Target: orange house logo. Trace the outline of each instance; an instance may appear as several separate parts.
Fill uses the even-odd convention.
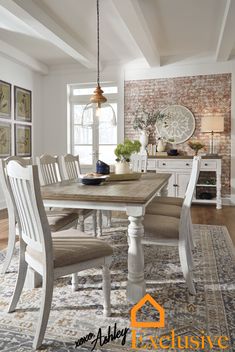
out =
[[[162,306],[157,303],[148,293],[132,308],[131,313],[131,327],[140,328],[161,328],[165,326],[165,312]],[[136,316],[137,312],[147,303],[145,302],[149,302],[152,306],[153,308],[159,312],[159,321],[147,321],[141,322],[137,321]]]

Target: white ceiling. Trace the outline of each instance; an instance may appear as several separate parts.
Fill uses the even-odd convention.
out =
[[[233,59],[235,55],[235,0],[100,0],[100,39],[101,61],[103,66],[111,64],[128,64],[139,60],[152,67],[181,61],[192,60],[201,62],[202,58],[213,61],[224,61]],[[96,67],[96,0],[0,0],[0,49],[5,55],[22,57],[25,64],[35,63],[33,68],[43,73],[47,73],[49,68],[57,65],[78,64],[82,67],[92,68]]]

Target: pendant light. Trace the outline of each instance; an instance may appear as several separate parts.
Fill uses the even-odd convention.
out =
[[[100,25],[99,20],[99,0],[96,0],[97,26],[97,85],[92,96],[91,95],[90,102],[85,107],[82,114],[82,126],[85,127],[91,128],[94,126],[98,127],[103,125],[104,126],[116,126],[116,118],[114,110],[111,105],[107,103],[107,98],[103,95],[103,91],[100,85],[100,62],[99,33],[99,29]],[[106,111],[110,110],[108,114],[104,114],[103,111],[106,107]]]

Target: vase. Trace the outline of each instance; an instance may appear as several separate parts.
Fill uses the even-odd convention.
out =
[[[131,172],[130,167],[130,163],[126,161],[120,161],[115,164],[115,174],[124,174],[129,173]]]
[[[145,131],[141,131],[141,134],[139,139],[141,144],[141,146],[140,153],[142,154],[146,154],[147,152],[146,153],[146,148],[148,144],[148,136],[146,132]]]
[[[165,144],[161,139],[158,141],[157,148],[157,152],[164,152],[165,150]]]

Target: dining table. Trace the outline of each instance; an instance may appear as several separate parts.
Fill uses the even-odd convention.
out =
[[[128,266],[127,289],[126,295],[129,302],[134,303],[138,302],[145,294],[146,290],[146,285],[144,277],[144,255],[141,240],[144,235],[143,219],[147,205],[158,195],[167,195],[167,189],[168,181],[171,176],[169,173],[143,173],[140,178],[136,180],[105,182],[99,185],[85,185],[77,180],[63,181],[53,184],[40,187],[45,207],[53,207],[83,209],[105,210],[126,212],[129,221],[128,230]]]

